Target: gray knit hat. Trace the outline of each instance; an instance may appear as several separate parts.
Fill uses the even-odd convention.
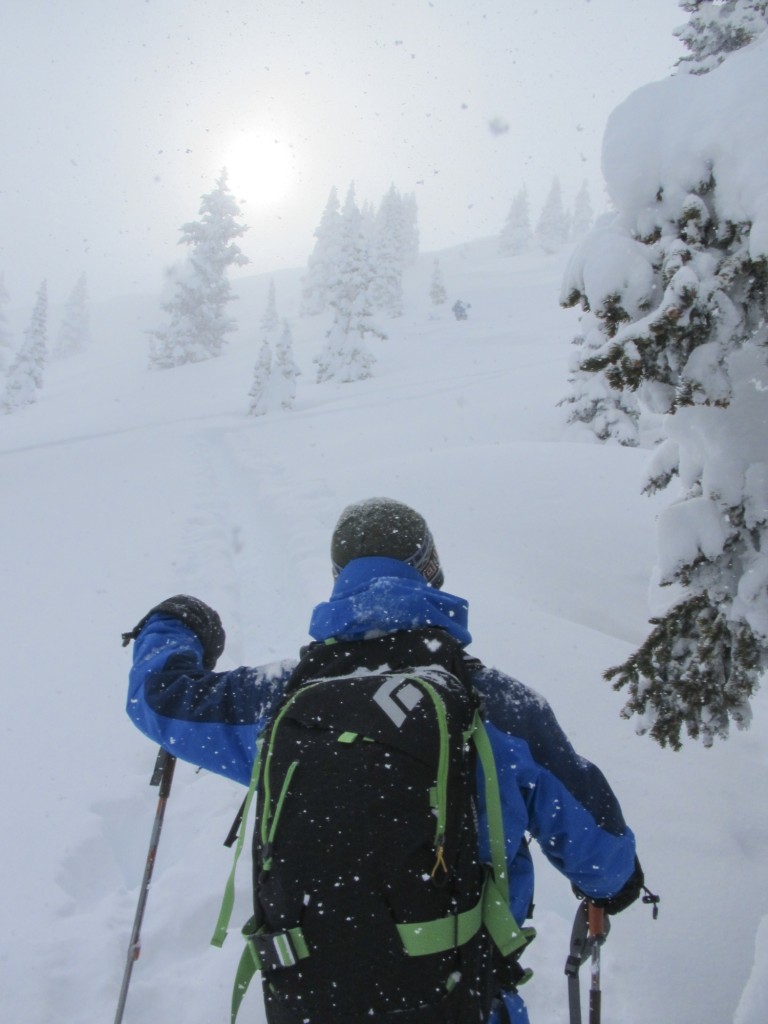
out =
[[[341,513],[333,533],[331,545],[331,557],[334,576],[348,563],[357,558],[376,556],[398,559],[418,570],[428,583],[437,588],[443,586],[444,578],[432,535],[423,516],[408,506],[390,498],[376,497],[351,504]]]

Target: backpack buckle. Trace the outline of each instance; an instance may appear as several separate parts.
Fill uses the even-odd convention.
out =
[[[246,937],[252,945],[261,970],[268,971],[294,966],[299,960],[307,958],[310,954],[301,928],[297,927],[279,932],[267,932],[263,929]]]

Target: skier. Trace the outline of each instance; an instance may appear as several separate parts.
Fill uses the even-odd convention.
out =
[[[332,537],[331,554],[334,583],[330,599],[313,609],[309,631],[321,653],[339,642],[344,650],[364,652],[404,637],[443,636],[458,649],[472,686],[479,696],[481,714],[493,752],[500,788],[510,912],[520,924],[533,912],[533,868],[526,835],[535,837],[548,860],[570,880],[575,891],[613,915],[637,900],[644,883],[633,834],[624,821],[617,799],[600,770],[575,752],[546,702],[523,684],[469,656],[468,605],[463,599],[442,590],[444,576],[433,538],[424,517],[406,505],[388,498],[372,498],[351,505],[341,513]],[[123,640],[135,640],[127,706],[128,714],[141,731],[179,757],[247,785],[251,777],[257,740],[272,720],[296,667],[295,661],[215,672],[214,667],[224,648],[225,634],[218,614],[198,598],[180,595],[157,604]],[[495,982],[489,1024],[528,1024],[527,1012],[516,986],[526,977],[515,955]],[[488,813],[483,787],[477,786],[479,860],[490,863]],[[268,986],[264,981],[269,1021],[293,1020],[270,1008]],[[454,1018],[405,1016],[398,1018],[409,1023]],[[331,981],[343,987],[343,977]]]

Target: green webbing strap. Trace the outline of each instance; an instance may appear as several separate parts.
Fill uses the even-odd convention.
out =
[[[218,918],[213,936],[211,940],[212,945],[221,948],[226,938],[228,927],[234,907],[235,891],[235,879],[237,864],[244,845],[247,831],[246,826],[251,804],[258,784],[261,759],[261,745],[257,743],[257,749],[248,790],[245,800],[239,834],[235,848],[233,863],[226,885]]]
[[[235,1024],[241,1003],[255,974],[262,968],[252,943],[248,939],[248,929],[253,926],[251,918],[241,931],[246,939],[246,943],[237,967],[231,1001],[231,1024]]]
[[[434,705],[438,724],[440,746],[438,760],[436,795],[437,822],[435,839],[437,844],[441,844],[445,837],[447,806],[447,792],[449,765],[448,757],[449,751],[449,740],[447,720],[445,705],[441,697],[433,685],[421,677],[413,675],[408,678],[424,686]]]
[[[419,956],[445,952],[450,949],[457,948],[470,940],[479,930],[483,922],[483,901],[482,897],[474,907],[460,914],[429,921],[396,925],[406,953],[410,956]]]
[[[528,927],[521,928],[511,913],[507,899],[496,885],[494,879],[488,874],[483,893],[483,924],[503,957],[508,957],[532,941],[536,933],[534,928]]]
[[[508,886],[503,819],[500,792],[494,756],[488,735],[478,711],[476,711],[472,736],[481,764],[483,772],[490,845],[491,860],[495,885],[500,895],[505,897],[508,906]]]
[[[284,802],[288,793],[291,781],[294,773],[300,762],[294,760],[290,765],[286,773],[278,799],[267,839],[266,854],[263,864],[263,870],[267,871],[271,869],[271,865],[272,861],[271,852],[277,827]]]
[[[472,736],[483,771],[491,857],[492,873],[486,880],[483,897],[483,923],[503,956],[507,956],[531,941],[536,931],[531,928],[520,928],[509,908],[509,885],[507,871],[502,807],[498,777],[492,746],[480,714],[476,711],[473,725]]]
[[[310,955],[302,930],[298,927],[289,929],[282,933],[267,935],[260,930],[253,932],[254,918],[250,918],[242,930],[246,943],[237,968],[231,1003],[231,1024],[235,1024],[241,1003],[255,974],[264,969],[273,969],[292,966],[298,961]]]

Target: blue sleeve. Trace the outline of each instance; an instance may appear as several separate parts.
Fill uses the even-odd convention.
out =
[[[495,671],[484,670],[477,688],[483,697],[486,726],[493,749],[502,792],[508,859],[517,856],[524,832],[528,831],[538,842],[547,859],[586,895],[600,900],[617,894],[633,873],[635,865],[635,837],[625,822],[617,799],[600,769],[576,753],[545,700],[523,685]]]
[[[195,634],[178,620],[167,616],[153,615],[135,640],[127,703],[127,714],[143,733],[178,757],[247,785],[250,779],[257,739],[271,710],[279,700],[295,663],[285,662],[259,668],[239,668],[225,673],[203,669],[201,644]]]

